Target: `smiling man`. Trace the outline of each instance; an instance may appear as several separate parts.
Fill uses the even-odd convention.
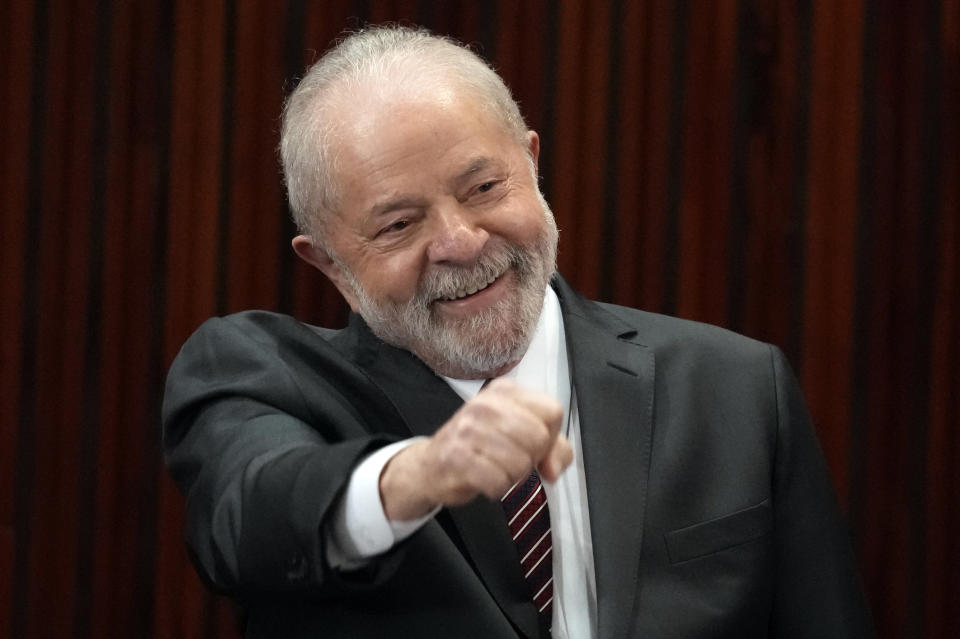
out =
[[[297,237],[292,245],[301,257],[324,272],[380,339],[413,352],[437,373],[459,378],[487,378],[504,373],[523,356],[539,316],[544,291],[555,268],[557,229],[535,181],[539,142],[535,132],[509,130],[481,105],[482,96],[445,84],[441,77],[415,77],[398,81],[392,91],[373,86],[331,88],[326,100],[335,137],[337,189],[336,203],[325,219],[303,225],[308,234]],[[288,136],[296,124],[287,120]],[[290,110],[302,106],[292,100]]]
[[[169,469],[187,497],[187,542],[201,576],[245,605],[249,637],[817,637],[866,637],[872,633],[828,477],[794,379],[777,349],[723,330],[582,299],[555,273],[557,228],[537,185],[538,135],[528,130],[506,86],[482,60],[459,44],[416,30],[385,26],[348,36],[307,72],[285,107],[281,151],[290,202],[301,233],[292,241],[295,253],[329,277],[354,311],[346,330],[319,329],[273,313],[249,312],[207,321],[185,345],[170,371],[164,405],[164,444]]]

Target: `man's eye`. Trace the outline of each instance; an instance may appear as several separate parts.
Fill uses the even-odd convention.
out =
[[[408,227],[410,223],[408,220],[399,220],[382,229],[381,233],[388,233],[401,231]]]
[[[497,182],[495,181],[491,181],[479,185],[476,189],[478,193],[485,193],[490,191],[496,186]]]

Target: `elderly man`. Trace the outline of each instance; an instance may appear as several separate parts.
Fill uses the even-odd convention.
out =
[[[291,205],[302,234],[292,240],[295,253],[329,277],[353,310],[347,329],[327,331],[272,313],[250,312],[208,321],[184,346],[169,374],[164,410],[164,443],[170,471],[186,495],[188,544],[202,577],[244,603],[250,637],[802,637],[860,637],[872,634],[829,480],[794,379],[777,349],[716,328],[584,300],[554,273],[558,230],[537,185],[538,136],[528,129],[502,80],[473,53],[450,41],[409,28],[373,28],[347,37],[309,70],[285,106],[281,151]]]

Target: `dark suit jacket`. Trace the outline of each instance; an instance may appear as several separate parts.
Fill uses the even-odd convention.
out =
[[[579,409],[596,572],[599,637],[847,638],[873,635],[825,465],[794,378],[778,349],[721,329],[582,299],[558,277],[553,281],[561,302]],[[356,316],[342,332],[316,328],[274,313],[248,312],[206,322],[186,344],[170,370],[164,404],[164,444],[168,468],[186,496],[186,539],[199,571],[214,587],[231,593],[246,606],[249,637],[533,637],[539,633],[535,616],[499,506],[484,499],[443,511],[408,540],[357,572],[339,572],[326,564],[321,529],[358,459],[387,442],[436,430],[462,403],[456,394],[414,356],[380,342]]]

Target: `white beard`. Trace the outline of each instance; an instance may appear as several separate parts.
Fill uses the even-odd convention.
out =
[[[439,265],[431,267],[420,280],[415,296],[403,305],[374,300],[345,266],[340,265],[356,299],[358,311],[374,333],[386,343],[412,352],[438,374],[459,379],[477,379],[490,377],[497,371],[520,360],[528,347],[540,315],[546,289],[555,270],[558,233],[554,219],[545,200],[539,196],[545,219],[542,233],[528,245],[512,245],[502,242],[489,246],[473,265],[461,267]],[[467,318],[455,319],[440,316],[433,307],[435,300],[453,296],[458,291],[474,287],[479,288],[500,274],[513,280],[504,283],[512,289],[492,307]]]

